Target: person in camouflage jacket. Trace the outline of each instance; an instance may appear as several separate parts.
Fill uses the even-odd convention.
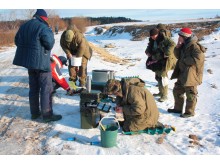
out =
[[[109,95],[112,94],[117,96],[116,99],[117,108],[116,106],[116,112],[123,112],[124,118],[124,122],[122,126],[124,132],[132,131],[136,131],[143,130],[147,128],[150,128],[155,127],[158,122],[159,114],[159,112],[155,101],[153,96],[145,87],[145,82],[142,80],[138,78],[123,79],[121,81],[113,79],[108,80],[108,81],[105,88],[105,93]]]
[[[79,76],[80,87],[85,87],[87,74],[87,68],[88,60],[90,60],[92,55],[92,50],[88,42],[84,36],[77,28],[75,25],[72,25],[68,27],[67,30],[62,33],[60,41],[60,44],[64,52],[65,52],[70,65],[68,65],[69,75],[70,76],[69,80],[75,82],[75,84],[78,79]],[[82,61],[81,66],[71,66],[71,60],[70,60],[72,56],[78,57],[82,57]]]
[[[156,66],[151,69],[155,73],[155,77],[158,82],[159,92],[158,94],[154,94],[154,96],[160,96],[160,97],[159,101],[162,102],[167,100],[168,90],[168,84],[163,80],[168,80],[168,71],[171,70],[176,63],[176,58],[174,55],[174,50],[175,44],[173,40],[163,35],[158,32],[160,31],[156,28],[150,30],[150,36],[148,45],[145,51],[145,52],[148,57],[149,63],[154,60],[154,66]]]
[[[205,55],[204,57],[204,52],[206,51],[204,47],[198,43],[198,39],[192,32],[190,28],[182,28],[180,32],[179,33],[179,37],[177,45],[174,51],[175,55],[178,60],[175,68],[173,73],[171,77],[171,79],[177,79],[177,83],[176,81],[173,91],[174,98],[175,100],[174,109],[168,109],[168,112],[173,113],[182,113],[185,97],[184,99],[184,94],[186,94],[186,100],[185,113],[180,115],[180,117],[190,117],[195,115],[195,109],[197,101],[197,93],[198,95],[197,86],[202,83],[204,65]]]

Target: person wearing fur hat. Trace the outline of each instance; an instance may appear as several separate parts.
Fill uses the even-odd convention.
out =
[[[160,97],[158,101],[163,102],[167,100],[168,98],[168,71],[172,69],[176,62],[176,59],[174,55],[174,50],[175,44],[173,40],[172,39],[165,36],[161,33],[160,34],[158,28],[154,28],[150,30],[150,35],[148,45],[145,51],[145,52],[148,57],[147,61],[146,62],[146,67],[154,72],[155,72],[155,79],[158,81],[159,93],[154,94],[154,96],[158,96]]]
[[[126,79],[122,78],[121,81],[113,79],[108,80],[105,87],[105,92],[103,93],[110,95],[115,95],[116,97],[116,112],[121,113],[123,113],[124,117],[124,121],[123,124],[121,123],[122,128],[124,132],[132,131],[136,131],[143,130],[149,128],[155,127],[158,123],[159,113],[156,103],[152,94],[145,87],[145,82],[142,80],[138,78],[128,78]]]
[[[15,43],[17,47],[14,59],[12,64],[24,67],[28,69],[29,81],[29,103],[30,107],[31,119],[36,119],[42,116],[44,122],[56,121],[61,119],[62,117],[61,115],[57,115],[53,114],[52,101],[52,93],[53,89],[52,82],[52,77],[50,63],[50,52],[54,45],[55,41],[53,33],[49,26],[47,22],[48,18],[46,11],[42,9],[37,9],[36,13],[33,15],[33,19],[30,20],[21,25],[15,37]]]
[[[70,75],[69,81],[73,81],[76,85],[76,81],[78,80],[79,77],[79,82],[81,87],[85,88],[87,75],[87,64],[89,59],[90,61],[92,54],[92,50],[88,42],[84,36],[77,28],[75,25],[72,25],[68,27],[67,30],[62,33],[60,41],[60,44],[64,52],[65,52],[70,65],[68,67],[69,73],[69,77]],[[71,63],[71,57],[82,57],[82,61],[81,66],[72,66]]]
[[[204,54],[206,50],[203,46],[198,43],[198,39],[192,32],[190,28],[182,28],[178,34],[179,34],[178,42],[174,50],[175,55],[178,60],[175,68],[173,73],[171,77],[171,79],[177,79],[173,90],[174,100],[174,108],[172,109],[168,109],[169,114],[170,113],[179,113],[181,117],[185,118],[194,116],[195,114],[195,109],[197,102],[197,94],[198,96],[197,86],[201,84],[202,83],[204,64],[205,58]],[[182,114],[184,102],[185,102],[185,96],[186,94],[186,98],[185,113]]]

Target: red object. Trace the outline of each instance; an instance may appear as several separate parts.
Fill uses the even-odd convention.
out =
[[[190,37],[192,34],[192,32],[190,28],[182,28],[180,32],[179,31],[179,35],[186,37]]]
[[[63,77],[61,72],[60,69],[61,68],[63,67],[62,63],[58,57],[58,55],[57,57],[54,53],[52,56],[53,60],[53,62],[51,62],[51,64],[52,78],[65,90],[66,90],[70,89],[69,85],[64,77]]]
[[[48,17],[42,16],[39,17],[46,21],[48,20]]]

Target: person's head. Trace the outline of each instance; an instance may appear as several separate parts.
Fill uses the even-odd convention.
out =
[[[71,42],[72,41],[74,36],[74,32],[71,30],[67,30],[65,34],[65,38],[66,42]]]
[[[162,30],[161,29],[165,30],[166,28],[167,27],[163,24],[160,23],[156,26],[158,30]]]
[[[186,38],[191,37],[192,33],[191,29],[189,28],[182,28],[178,34],[180,36]]]
[[[48,20],[48,17],[46,11],[43,9],[37,9],[36,14],[35,12],[34,16],[38,16],[42,19],[46,21]]]
[[[159,32],[160,31],[156,28],[154,28],[150,30],[150,37],[154,40],[156,40],[158,36]]]
[[[190,28],[182,28],[178,34],[179,36],[178,41],[181,43],[185,43],[185,42],[188,38],[192,36],[192,32]]]
[[[62,63],[62,65],[66,65],[67,67],[67,60],[64,56],[60,56],[58,57]]]
[[[109,95],[114,94],[112,95],[117,95],[117,92],[118,94],[121,90],[121,84],[119,80],[111,79],[107,81],[105,88],[105,92],[104,93]]]

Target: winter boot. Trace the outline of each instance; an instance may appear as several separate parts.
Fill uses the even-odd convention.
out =
[[[57,121],[63,118],[62,117],[61,115],[56,115],[52,114],[54,115],[47,117],[43,117],[43,121],[46,122]]]
[[[158,93],[153,94],[153,96],[158,97],[159,95],[159,98],[162,94],[160,92]]]
[[[170,113],[182,113],[182,111],[175,109],[168,109],[167,112]]]
[[[164,95],[157,101],[162,102],[169,100],[167,99],[169,98],[165,95]]]
[[[185,114],[181,114],[180,117],[184,118],[193,117],[195,115],[191,114],[183,113]]]
[[[40,113],[36,114],[32,114],[31,117],[32,120],[39,118],[41,115]]]

